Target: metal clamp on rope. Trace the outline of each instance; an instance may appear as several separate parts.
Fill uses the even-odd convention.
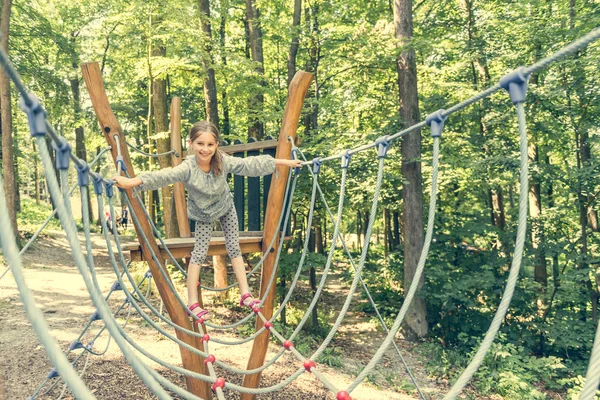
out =
[[[47,378],[50,379],[60,376],[58,372],[55,368],[52,368],[50,372],[48,373]]]
[[[103,319],[100,316],[99,312],[96,310],[92,315],[90,318],[90,322],[94,322],[95,321]]]
[[[299,160],[297,152],[299,152],[298,151],[296,147],[294,147],[292,148],[292,152],[291,154],[292,160]],[[301,167],[295,167],[294,170],[294,172],[296,175],[300,173],[301,171]]]
[[[124,157],[121,155],[117,155],[116,160],[117,169],[118,168],[120,168],[119,173],[119,175],[121,171],[127,171],[127,169],[124,161]]]
[[[93,185],[94,185],[94,190],[95,194],[99,196],[103,194],[103,179],[101,175],[96,173],[91,173]]]
[[[149,279],[152,278],[152,273],[150,269],[148,269],[145,274],[145,276],[144,274],[145,278]]]
[[[19,102],[19,106],[27,115],[28,119],[28,123],[31,137],[45,136],[47,132],[46,127],[46,113],[43,108],[38,98],[34,94],[30,93],[28,97],[31,104],[29,105],[26,104],[26,99],[22,96],[20,97]]]
[[[111,287],[111,291],[116,291],[123,290],[121,285],[119,281],[115,281]]]
[[[509,93],[511,100],[514,104],[525,102],[529,75],[525,74],[525,67],[521,66],[516,69],[510,73],[502,77],[499,82],[499,85]]]
[[[341,167],[344,168],[348,168],[351,156],[351,155],[349,150],[345,150],[341,157]]]
[[[114,188],[113,190],[114,185],[114,181],[107,179],[103,179],[103,183],[105,188],[106,194],[107,197],[112,198],[114,195]]]
[[[318,157],[312,160],[313,169],[313,173],[315,174],[319,174],[321,166],[323,163],[322,158]]]
[[[444,125],[444,123],[447,118],[442,115],[445,111],[444,109],[440,109],[435,112],[428,115],[425,120],[426,124],[431,128],[431,136],[434,138],[441,137]]]
[[[378,158],[382,158],[386,157],[388,151],[391,143],[389,140],[389,135],[385,135],[377,139],[375,142],[378,148]]]
[[[79,167],[76,163],[75,168],[77,170],[78,178],[78,185],[81,186],[88,186],[89,184],[89,176],[90,168],[86,161],[79,159],[79,160],[81,167]]]
[[[73,350],[79,349],[84,347],[82,343],[79,341],[73,341],[69,347],[70,352],[71,351],[75,351]]]
[[[67,170],[70,165],[70,158],[72,151],[72,149],[70,145],[64,137],[59,137],[58,142],[54,141],[52,142],[52,146],[55,151],[56,155],[56,163],[57,169],[62,170]]]

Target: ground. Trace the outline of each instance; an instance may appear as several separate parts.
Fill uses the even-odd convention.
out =
[[[48,231],[23,257],[25,278],[50,327],[51,333],[64,351],[79,335],[94,309],[84,284],[70,256],[70,251],[64,235],[58,231]],[[25,399],[32,395],[44,380],[51,366],[26,317],[11,273],[0,280],[0,399]],[[383,332],[361,312],[351,311],[330,346],[330,366],[319,363],[318,367],[336,387],[345,388],[369,361],[383,339]],[[90,356],[82,378],[98,399],[155,399],[124,360],[119,348],[113,341],[104,356]],[[374,374],[351,393],[353,399],[375,400],[388,399],[415,399],[419,398],[395,352],[392,348],[387,353]],[[136,315],[134,310],[126,328],[127,333],[154,355],[180,366],[180,354],[177,345],[162,336]],[[269,395],[257,396],[258,399],[335,399],[314,376],[306,373],[285,389]],[[428,378],[418,354],[414,352],[413,345],[402,340],[397,340],[398,346],[427,398],[438,399],[449,389],[444,382],[435,382]],[[100,234],[93,234],[94,250],[99,283],[106,294],[115,279],[108,261],[106,247]],[[292,355],[284,355],[275,365],[264,371],[261,386],[274,385],[296,371],[301,365]],[[347,285],[335,274],[330,281],[319,304],[320,309],[330,308],[334,317],[347,293]],[[230,349],[213,344],[210,350],[222,361],[244,369],[251,347],[251,343]],[[208,299],[213,311],[227,320],[234,321],[242,315],[239,311],[231,311],[227,301],[214,303]],[[60,383],[47,393],[51,385],[47,383],[36,399],[60,398],[64,386]],[[180,386],[185,387],[184,378],[152,362],[146,361],[158,371]],[[113,310],[123,303],[123,292],[115,292],[108,302]],[[86,345],[102,325],[98,320],[81,341]],[[95,343],[94,349],[99,352],[106,347],[108,335],[104,334]],[[217,374],[232,382],[241,383],[240,377],[227,375],[217,369]],[[272,341],[267,360],[280,348]],[[240,398],[237,393],[227,391],[225,398],[230,399]],[[77,366],[78,372],[83,370],[86,357],[82,357]],[[158,308],[161,303],[154,293],[151,297]],[[121,312],[120,321],[124,323],[128,312]],[[218,333],[219,337],[238,338],[235,334],[225,335]],[[310,293],[306,287],[299,287],[299,293]],[[180,295],[185,294],[185,287],[180,285]],[[63,398],[71,398],[68,389]],[[172,333],[172,329],[164,325],[165,329]],[[249,333],[237,332],[242,336]]]

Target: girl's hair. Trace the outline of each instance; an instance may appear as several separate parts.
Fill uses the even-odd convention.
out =
[[[220,134],[218,128],[212,122],[206,121],[201,121],[194,123],[190,130],[189,137],[190,142],[192,142],[199,136],[205,133],[211,133],[213,136],[217,144],[217,148],[210,162],[211,170],[215,176],[220,175],[223,171],[223,161],[222,163],[223,154],[219,148],[220,140]]]

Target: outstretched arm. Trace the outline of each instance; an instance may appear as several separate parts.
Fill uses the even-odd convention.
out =
[[[143,183],[141,179],[142,178],[137,177],[129,178],[122,176],[114,176],[112,179],[115,183],[117,187],[124,189],[130,189],[139,186]]]
[[[275,159],[275,161],[276,165],[280,165],[287,166],[293,168],[300,167],[302,162],[301,160],[296,159],[292,160],[284,159]]]

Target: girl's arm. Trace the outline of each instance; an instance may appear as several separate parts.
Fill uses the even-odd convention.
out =
[[[112,179],[115,183],[117,187],[124,189],[130,189],[139,186],[143,183],[141,179],[142,178],[137,177],[129,178],[122,176],[114,176]]]
[[[141,186],[140,189],[146,191],[153,190],[178,182],[185,182],[189,175],[189,166],[186,161],[174,168],[166,168],[161,170],[150,172],[144,172],[133,178],[128,178],[121,176],[115,176],[113,179],[118,187],[125,189]]]
[[[300,167],[302,162],[301,160],[296,159],[292,160],[284,159],[275,159],[275,161],[276,165],[289,166],[287,167],[293,168]]]

